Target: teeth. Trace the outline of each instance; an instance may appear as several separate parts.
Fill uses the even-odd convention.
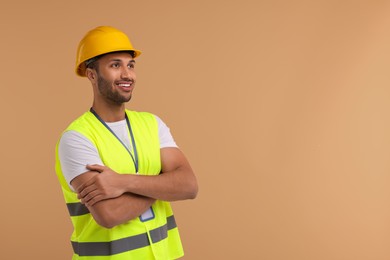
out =
[[[129,84],[119,84],[119,86],[128,87],[131,85]]]

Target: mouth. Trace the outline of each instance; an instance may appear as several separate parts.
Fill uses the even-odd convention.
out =
[[[132,91],[134,86],[134,82],[130,81],[125,81],[127,82],[120,81],[122,82],[117,82],[115,85],[121,89],[126,92],[130,92]]]

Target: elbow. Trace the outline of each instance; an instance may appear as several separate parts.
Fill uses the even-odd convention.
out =
[[[101,219],[95,219],[95,220],[97,223],[98,224],[103,227],[107,229],[110,229],[116,226],[116,224],[112,221],[109,220],[105,218]]]
[[[159,199],[169,201],[188,200],[196,198],[198,193],[198,186],[196,181],[194,182],[188,182],[179,186],[180,188],[175,190],[174,192],[169,193],[169,196],[163,198],[159,198]]]
[[[195,191],[193,192],[188,194],[188,195],[187,199],[191,199],[191,200],[196,198],[197,196],[197,191]]]
[[[127,215],[123,216],[119,215],[113,211],[106,210],[103,214],[101,211],[99,215],[93,215],[93,217],[97,224],[107,229],[111,229],[115,227],[138,217],[140,215],[139,214],[133,211],[129,211]]]
[[[119,224],[117,220],[113,214],[110,214],[110,212],[105,212],[105,214],[95,215],[93,215],[93,217],[97,224],[107,229],[110,229],[118,225]]]
[[[99,221],[99,222],[97,221],[98,224],[103,227],[107,229],[110,229],[116,226],[116,224],[112,223],[114,222],[106,221]]]
[[[194,182],[190,185],[190,186],[188,190],[187,198],[190,199],[195,199],[197,197],[198,191],[198,185],[196,181]]]

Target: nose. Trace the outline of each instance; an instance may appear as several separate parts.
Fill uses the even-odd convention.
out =
[[[124,79],[133,80],[135,79],[135,75],[134,71],[133,71],[130,69],[126,67],[123,67],[122,71],[121,72],[121,78]]]

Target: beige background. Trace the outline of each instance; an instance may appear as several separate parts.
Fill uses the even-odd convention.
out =
[[[153,112],[162,117],[171,128],[177,142],[190,160],[198,176],[200,191],[197,200],[173,203],[186,252],[186,259],[347,260],[390,260],[390,206],[389,202],[390,140],[390,1],[363,1],[204,1],[26,1],[3,1],[0,10],[2,29],[0,54],[2,79],[0,101],[1,120],[1,231],[0,246],[2,259],[71,259],[70,239],[71,225],[54,170],[54,146],[64,127],[91,106],[91,91],[88,81],[75,76],[73,71],[77,44],[86,31],[99,25],[114,25],[130,35],[135,46],[144,52],[137,62],[138,83],[134,98],[128,108]]]

